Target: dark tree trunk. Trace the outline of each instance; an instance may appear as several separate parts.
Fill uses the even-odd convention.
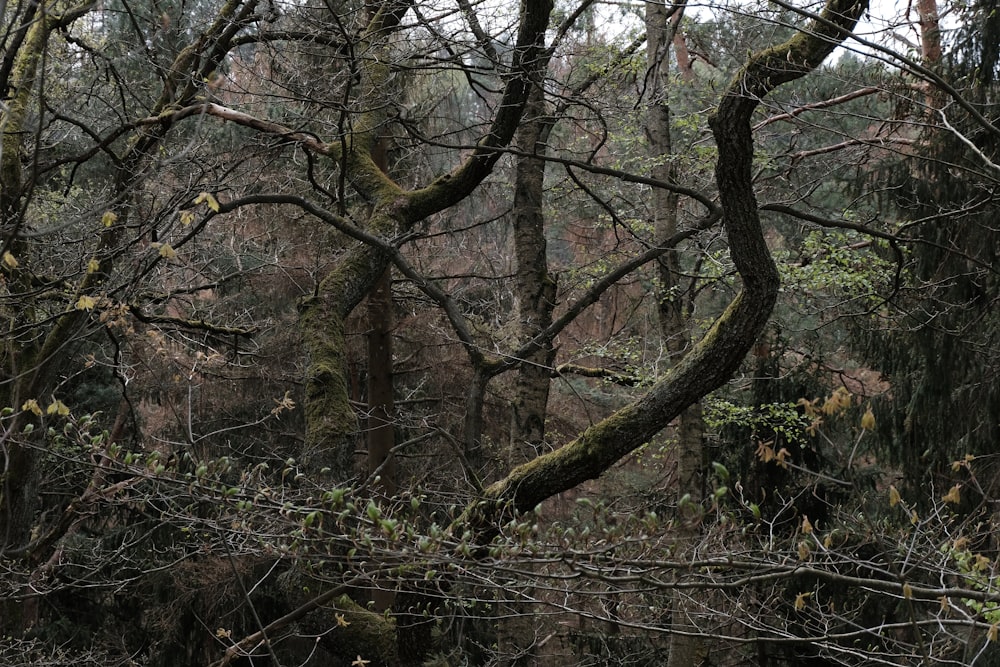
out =
[[[514,243],[516,262],[515,298],[517,303],[518,341],[522,345],[534,340],[533,352],[520,362],[516,376],[512,406],[510,462],[512,467],[530,460],[540,453],[545,439],[545,424],[554,353],[551,340],[535,340],[551,324],[556,295],[556,284],[548,271],[543,203],[545,168],[545,143],[551,123],[545,116],[545,102],[542,88],[538,86],[532,90],[525,111],[525,120],[516,136],[516,146],[520,154],[516,163],[514,202]]]

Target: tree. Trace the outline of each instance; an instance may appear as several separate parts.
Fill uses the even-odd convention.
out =
[[[920,113],[925,123],[911,158],[883,169],[895,195],[886,196],[886,204],[898,211],[914,241],[906,269],[911,290],[891,302],[907,314],[899,322],[883,327],[870,327],[864,339],[873,363],[886,373],[894,387],[892,400],[882,402],[888,418],[881,428],[890,444],[889,455],[902,466],[909,481],[921,483],[933,478],[938,485],[951,486],[951,462],[964,456],[991,453],[997,425],[993,415],[999,397],[985,378],[994,375],[996,323],[989,313],[996,296],[995,256],[988,224],[982,216],[989,206],[997,132],[991,122],[996,54],[995,15],[980,8],[969,8],[971,18],[965,25],[977,25],[974,35],[965,28],[958,30],[947,62],[942,58],[935,3],[926,3],[920,18],[923,62],[961,92],[968,108],[956,107],[935,88],[928,90]],[[983,484],[993,485],[991,473],[980,478]],[[949,408],[957,403],[966,406],[957,413]]]
[[[603,88],[625,90],[638,41],[580,46],[566,37],[591,3],[564,12],[552,30],[551,5],[524,1],[517,16],[459,2],[461,22],[440,5],[399,1],[283,6],[236,1],[185,8],[130,3],[65,11],[43,4],[8,7],[3,151],[4,307],[10,333],[4,359],[6,458],[0,513],[6,566],[4,632],[11,650],[63,661],[58,645],[96,663],[133,655],[150,664],[230,664],[253,655],[253,661],[411,664],[458,647],[489,661],[476,615],[511,592],[531,590],[531,602],[560,613],[658,632],[681,624],[642,616],[678,590],[704,591],[705,609],[781,601],[774,610],[718,631],[735,642],[816,646],[816,654],[854,660],[850,643],[882,622],[808,606],[838,584],[850,584],[867,613],[879,607],[865,590],[885,591],[909,609],[898,640],[878,640],[890,661],[943,615],[937,598],[973,601],[969,633],[993,618],[985,568],[961,542],[941,550],[950,495],[924,523],[907,512],[891,531],[844,510],[850,540],[802,518],[767,516],[718,470],[712,494],[688,496],[705,524],[689,534],[692,554],[718,548],[720,558],[664,556],[679,535],[650,511],[614,513],[597,503],[570,509],[552,502],[638,453],[672,421],[736,375],[778,303],[777,231],[763,228],[761,211],[900,242],[884,230],[756,199],[780,180],[773,163],[788,159],[789,181],[815,179],[800,152],[753,140],[755,130],[868,96],[828,98],[798,87],[849,36],[866,4],[832,0],[820,15],[774,14],[789,38],[753,51],[712,101],[713,187],[691,186],[677,170],[647,175],[603,161],[611,124],[593,101]],[[705,263],[718,262],[716,301],[735,294],[711,324],[671,319],[666,338],[676,337],[669,371],[628,394],[553,451],[540,451],[563,436],[546,430],[552,376],[578,372],[641,385],[642,379],[558,363],[569,325],[626,279],[642,281],[642,266],[660,266],[667,291],[684,266],[679,244],[721,222],[727,242],[705,241]],[[633,228],[620,256],[591,273],[555,246],[551,221],[583,200],[613,216],[628,198],[649,201],[667,223],[651,231]],[[114,613],[139,623],[125,638],[80,641],[89,618]],[[433,243],[460,245],[471,227],[517,258],[510,271],[504,252],[443,256]],[[918,543],[921,567],[898,570],[890,533]],[[370,613],[362,605],[374,589],[395,598],[388,616]],[[636,71],[655,70],[671,35],[648,39],[652,54]],[[67,399],[98,387],[116,398],[93,408]],[[372,330],[372,350],[395,351],[362,363],[356,333]],[[701,452],[683,469],[682,491],[700,487]],[[483,454],[496,433],[512,444],[500,466]],[[517,309],[491,308],[489,289],[505,283]],[[510,401],[489,402],[502,373],[513,373]],[[387,436],[365,442],[357,406]],[[102,405],[120,405],[121,426],[105,430]],[[942,572],[963,581],[954,591],[927,582]],[[667,68],[658,69],[649,95],[659,103]],[[413,327],[387,338],[389,314]],[[754,116],[764,103],[785,105],[773,119]],[[693,224],[672,227],[680,199]],[[367,296],[374,328],[355,314]],[[447,642],[445,618],[468,640]],[[374,374],[392,367],[394,377],[377,388]],[[806,398],[789,429],[816,407]],[[555,164],[565,168],[567,180],[545,179]],[[357,451],[367,445],[372,464],[362,469]],[[99,48],[114,35],[119,51]],[[586,144],[586,160],[570,151]]]

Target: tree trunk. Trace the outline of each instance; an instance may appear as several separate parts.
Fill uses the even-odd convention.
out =
[[[520,154],[516,163],[514,202],[514,243],[516,262],[515,296],[517,305],[518,341],[522,345],[535,339],[551,324],[556,294],[556,283],[548,272],[543,202],[545,167],[545,142],[552,122],[544,116],[545,102],[542,86],[536,86],[530,94],[525,111],[525,119],[516,136],[516,146]],[[518,366],[512,403],[510,467],[525,463],[541,452],[545,437],[545,423],[554,352],[551,340],[537,340],[533,351]]]
[[[917,9],[919,20],[921,51],[923,64],[929,67],[934,67],[941,61],[942,53],[940,27],[936,0],[918,0]]]
[[[683,8],[677,5],[670,9],[662,3],[646,2],[647,55],[647,133],[650,154],[653,159],[652,178],[674,184],[677,176],[672,144],[670,103],[671,48],[674,43]],[[671,366],[683,357],[691,345],[689,314],[684,307],[687,292],[682,284],[679,251],[672,247],[657,262],[658,288],[657,292],[658,318],[662,340],[667,350],[666,360]],[[702,484],[703,459],[702,440],[704,428],[699,400],[680,413],[674,437],[677,462],[677,497],[688,496],[695,508],[700,505],[703,493]],[[697,636],[698,626],[690,621],[694,610],[682,591],[672,593],[670,605],[673,630],[678,630],[671,635],[668,667],[692,667],[704,663],[707,653],[705,640]],[[654,234],[659,245],[676,235],[678,227],[678,194],[662,188],[655,188],[652,193]],[[687,508],[679,508],[676,526],[677,553],[685,554],[687,543],[694,543],[700,534],[700,516],[686,516]]]
[[[936,0],[918,0],[916,4],[920,37],[922,65],[935,70],[940,64],[942,53],[940,23]],[[925,100],[930,114],[934,114],[936,110],[943,108],[946,103],[946,96],[940,88],[929,83],[924,83],[925,91]],[[937,117],[931,118],[936,123]]]
[[[367,422],[366,426],[368,475],[378,474],[379,483],[374,487],[387,497],[394,497],[397,486],[396,466],[392,451],[395,441],[392,340],[393,322],[391,284],[391,270],[386,270],[368,299],[368,383]],[[392,607],[394,595],[393,591],[375,587],[372,594],[375,611],[382,612]]]
[[[352,185],[372,207],[364,233],[379,241],[409,232],[418,222],[463,200],[489,175],[502,153],[495,149],[508,145],[517,129],[538,63],[552,7],[551,1],[522,2],[521,21],[500,103],[489,130],[462,164],[424,188],[407,192],[390,179],[373,160],[372,152],[378,141],[378,129],[385,121],[386,108],[385,91],[390,82],[390,73],[385,63],[392,61],[387,51],[380,57],[369,57],[359,63],[363,94],[357,106],[372,110],[361,115],[339,161]],[[390,263],[390,255],[375,242],[355,244],[319,284],[316,294],[300,303],[300,321],[307,353],[305,414],[306,418],[305,450],[312,457],[317,457],[342,474],[353,467],[350,456],[356,431],[355,418],[348,402],[345,373],[346,359],[343,336],[344,320],[370,292]],[[373,54],[389,48],[385,41],[403,16],[408,2],[390,3],[399,10],[376,12],[364,32],[364,47]]]
[[[317,294],[301,303],[299,323],[302,331],[307,356],[305,386],[305,403],[306,435],[302,457],[304,463],[316,470],[328,468],[334,480],[350,479],[355,473],[354,450],[357,433],[357,419],[349,401],[346,371],[346,343],[344,335],[344,315],[340,309],[335,291],[329,277],[321,283]]]
[[[516,163],[514,199],[514,243],[516,262],[515,296],[517,305],[518,341],[520,345],[535,341],[532,351],[520,361],[514,381],[511,415],[510,444],[507,454],[507,470],[531,460],[544,450],[545,426],[554,352],[550,339],[534,340],[551,324],[557,285],[548,272],[543,202],[546,142],[552,121],[545,117],[545,99],[541,83],[531,90],[525,109],[525,118],[516,135],[515,144],[519,153]],[[503,666],[545,664],[547,659],[538,653],[538,626],[530,608],[522,604],[509,603],[500,605],[501,618],[498,623],[498,663]],[[530,588],[524,595],[534,595]]]
[[[15,237],[21,222],[22,188],[21,150],[23,139],[30,133],[25,125],[36,80],[53,22],[45,15],[51,3],[41,2],[36,5],[33,16],[24,18],[28,27],[13,62],[7,88],[14,93],[5,106],[0,108],[0,127],[3,131],[0,141],[0,228],[5,231],[2,247],[16,259],[20,246]],[[6,549],[25,544],[29,537],[35,512],[38,506],[38,476],[36,451],[17,442],[15,437],[6,446],[5,466],[0,477],[0,556]],[[19,389],[28,383],[26,377],[31,376],[37,350],[34,343],[15,340],[5,343],[11,347],[4,356],[2,406],[19,409],[23,401],[36,396],[23,394]],[[7,288],[15,292],[26,291],[28,283],[22,271],[3,263],[1,268]],[[6,330],[12,330],[31,322],[32,316],[19,308],[5,309]],[[10,424],[11,433],[19,435],[29,415]]]
[[[397,486],[396,466],[392,451],[395,444],[393,366],[392,336],[394,325],[391,270],[387,269],[378,280],[368,298],[368,420],[367,427],[368,453],[368,471],[370,475],[378,473],[380,480],[379,488],[387,496],[394,496]],[[388,168],[385,141],[381,140],[377,145],[373,155],[374,161],[383,173],[388,173]]]

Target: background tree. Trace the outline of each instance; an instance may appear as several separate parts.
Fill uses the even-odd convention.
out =
[[[968,102],[968,109],[957,108],[939,94],[927,94],[924,105],[915,109],[925,124],[913,156],[885,168],[886,203],[899,213],[901,227],[914,242],[906,269],[908,290],[890,303],[904,316],[889,325],[866,323],[866,339],[873,364],[884,371],[893,387],[892,398],[883,402],[887,418],[882,427],[894,461],[898,461],[909,483],[932,480],[943,489],[952,486],[951,462],[966,455],[990,455],[998,426],[994,417],[999,397],[986,379],[995,375],[996,325],[990,313],[996,298],[995,245],[986,238],[992,234],[992,184],[995,177],[994,146],[997,135],[992,92],[995,86],[996,57],[995,15],[980,6],[968,7],[963,26],[977,25],[974,36],[966,27],[955,31],[948,59],[941,59],[935,26],[930,25],[923,57]],[[980,479],[982,483],[994,484],[992,471]]]

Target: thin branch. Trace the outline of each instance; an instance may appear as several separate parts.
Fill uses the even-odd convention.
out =
[[[882,89],[875,87],[865,87],[843,95],[825,100],[800,106],[788,112],[769,117],[760,122],[752,128],[754,132],[770,124],[781,121],[791,120],[804,113],[810,111],[825,109],[842,104],[869,95],[881,92]]]
[[[255,327],[242,328],[238,327],[230,327],[214,324],[205,320],[189,319],[178,317],[145,314],[137,304],[129,304],[129,311],[137,320],[149,324],[165,324],[183,329],[204,331],[213,334],[227,336],[252,336],[260,330]]]
[[[986,166],[995,173],[1000,175],[1000,166],[994,162],[973,142],[964,134],[956,129],[948,120],[946,113],[947,107],[938,110],[943,125],[958,139]]]
[[[214,103],[201,103],[178,109],[172,109],[158,115],[137,120],[132,124],[137,127],[162,125],[167,127],[176,122],[192,116],[205,115],[212,116],[268,134],[280,137],[321,154],[335,156],[339,152],[337,148],[321,141],[312,134],[291,129],[274,122],[263,119]]]

